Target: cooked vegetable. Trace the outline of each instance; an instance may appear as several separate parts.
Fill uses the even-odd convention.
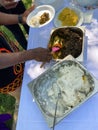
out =
[[[65,27],[67,28],[60,28],[55,30],[52,34],[50,38],[50,40],[48,46],[48,47],[52,53],[54,59],[62,59],[68,55],[70,54],[71,55],[76,58],[81,54],[82,50],[83,35],[83,31],[82,33],[81,29],[77,28]],[[52,51],[54,47],[58,47],[59,48],[58,50],[54,52]]]
[[[16,99],[12,96],[8,94],[4,94],[0,93],[0,112],[1,120],[3,124],[5,129],[7,130],[11,130],[12,128],[13,120],[13,116],[15,108],[15,105]]]
[[[14,112],[15,107],[15,103],[16,99],[10,95],[6,94],[4,94],[0,93],[0,114],[5,113],[13,114]]]
[[[50,18],[49,17],[49,13],[44,12],[40,17],[39,23],[42,24],[46,23]]]

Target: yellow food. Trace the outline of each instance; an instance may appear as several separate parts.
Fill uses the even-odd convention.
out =
[[[63,9],[58,16],[58,18],[61,22],[63,27],[64,26],[75,26],[77,24],[78,20],[78,16],[76,12],[74,10],[67,7]]]

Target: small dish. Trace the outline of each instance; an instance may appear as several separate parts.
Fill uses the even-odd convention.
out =
[[[34,9],[28,16],[27,19],[26,23],[27,21],[28,26],[35,28],[43,27],[44,26],[51,22],[54,17],[55,13],[55,11],[54,7],[53,7],[49,5],[44,5],[36,7],[35,11]],[[41,19],[43,14],[44,18],[43,22],[40,23],[40,20],[43,20]]]
[[[62,26],[81,26],[83,22],[83,14],[82,11],[79,8],[76,8],[76,7],[65,7],[58,12],[57,13],[54,19],[54,25],[55,25],[55,27],[62,27]],[[59,15],[62,11],[67,8],[67,9],[70,9],[72,11],[73,10],[75,14],[77,15],[78,18],[77,21],[75,25],[68,25],[68,24],[62,25],[62,21],[61,20],[60,21],[58,17],[59,17]],[[68,17],[68,20],[70,21]],[[72,17],[70,17],[72,19]],[[70,15],[68,14],[68,15]],[[64,16],[63,16],[64,17]],[[69,16],[68,16],[69,17]]]

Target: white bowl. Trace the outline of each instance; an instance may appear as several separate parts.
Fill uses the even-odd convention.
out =
[[[82,11],[78,8],[74,7],[68,7],[69,8],[73,10],[77,13],[78,17],[78,23],[74,26],[78,26],[77,27],[82,25],[83,21],[83,15]],[[63,26],[61,22],[58,18],[58,16],[62,10],[65,8],[67,8],[65,7],[58,12],[57,13],[54,19],[54,23],[55,27],[62,27]],[[66,26],[67,26],[67,25],[66,24]]]
[[[27,20],[28,21],[26,21],[29,26],[35,28],[42,27],[50,23],[54,17],[55,13],[55,11],[54,7],[53,7],[49,5],[44,5],[36,7],[36,9],[34,10],[28,15]],[[39,17],[44,13],[46,13],[44,12],[49,13],[49,20],[47,21],[43,24],[39,24]],[[33,24],[30,23],[30,21],[33,17],[34,19]]]

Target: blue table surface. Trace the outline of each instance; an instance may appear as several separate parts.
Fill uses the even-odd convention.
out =
[[[49,128],[41,112],[38,107],[34,101],[32,96],[28,88],[28,83],[38,76],[40,74],[46,70],[44,69],[40,70],[40,67],[39,67],[41,63],[36,62],[36,61],[33,60],[31,61],[26,62],[26,66],[25,66],[23,82],[22,86],[20,102],[19,109],[17,124],[16,130],[49,130],[52,128]],[[91,98],[81,105],[81,106],[71,113],[59,123],[56,125],[55,130],[98,130],[98,93],[95,94],[95,95],[91,97]],[[84,52],[84,60],[82,64],[86,67],[89,72],[97,79],[98,79],[98,14],[98,9],[95,9],[93,13],[93,15],[91,23],[85,24],[82,25],[85,26],[85,35],[86,39]],[[37,47],[41,46],[42,47],[47,47],[47,42],[49,39],[51,31],[54,27],[54,25],[53,20],[52,22],[45,26],[41,28],[35,28],[37,29],[31,28],[30,29],[30,30],[28,42],[28,49]]]

